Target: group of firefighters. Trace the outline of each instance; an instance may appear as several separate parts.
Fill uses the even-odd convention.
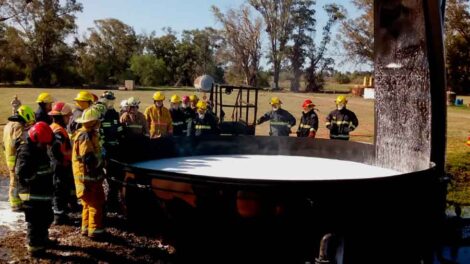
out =
[[[103,220],[105,201],[107,210],[112,211],[118,208],[118,189],[113,181],[107,181],[108,189],[106,195],[102,183],[117,174],[107,164],[109,159],[116,155],[120,141],[127,138],[149,137],[153,139],[168,136],[203,136],[220,134],[217,117],[212,113],[210,101],[201,100],[195,95],[181,97],[177,95],[171,96],[169,109],[164,106],[165,96],[160,92],[153,93],[153,103],[142,114],[139,110],[140,101],[135,96],[121,102],[119,112],[114,109],[115,97],[113,92],[107,90],[99,97],[87,91],[80,91],[74,99],[75,107],[63,102],[55,101],[49,93],[41,93],[36,100],[39,106],[35,113],[31,107],[21,104],[17,98],[11,103],[14,108],[13,113],[5,127],[3,140],[10,177],[9,202],[13,211],[24,211],[27,228],[27,247],[32,256],[41,255],[47,247],[57,242],[49,240],[48,229],[52,223],[59,224],[69,223],[68,212],[80,210],[79,201],[82,209],[81,234],[92,239],[102,239],[104,232]],[[330,131],[330,138],[348,140],[350,132],[358,126],[358,121],[354,113],[346,109],[347,99],[340,95],[336,100],[337,108],[326,117],[326,126]],[[282,103],[277,97],[273,97],[270,102],[272,109],[256,121],[257,125],[270,120],[270,136],[289,136],[297,120],[287,111],[281,108]],[[297,131],[298,137],[315,137],[319,124],[314,105],[311,100],[305,100],[302,105],[303,111]]]

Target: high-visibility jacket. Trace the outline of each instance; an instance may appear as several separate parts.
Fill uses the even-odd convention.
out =
[[[208,112],[207,111],[203,118],[201,118],[198,116],[195,117],[192,122],[188,125],[188,129],[187,134],[189,136],[199,136],[218,135],[220,134],[220,130],[218,126],[217,121],[214,115],[213,115]]]
[[[270,111],[266,113],[258,119],[257,124],[260,124],[266,121],[270,121],[270,136],[289,136],[291,131],[291,127],[295,126],[296,120],[294,116],[284,109],[281,108],[275,111]]]
[[[345,108],[340,110],[336,109],[331,112],[326,118],[326,126],[330,131],[330,138],[332,139],[349,140],[349,133],[356,129],[358,127],[359,123],[355,113]]]
[[[15,169],[16,176],[19,184],[19,197],[24,201],[52,201],[53,191],[53,171],[48,153],[46,148],[40,148],[28,138],[25,142],[25,140],[18,139],[16,143],[17,147],[17,159]]]
[[[308,112],[307,113],[303,112],[301,117],[300,122],[297,133],[298,137],[308,137],[312,132],[316,134],[316,133],[318,129],[318,117],[314,110],[313,109]]]
[[[99,142],[99,133],[95,130],[88,130],[82,127],[74,134],[72,153],[72,165],[77,198],[81,198],[84,194],[85,189],[88,183],[94,184],[103,182],[103,176],[101,150]]]
[[[52,146],[52,154],[54,158],[58,165],[65,167],[71,165],[72,152],[72,148],[69,136],[65,128],[60,125],[61,124],[53,123],[50,126],[55,135],[55,139]]]
[[[176,136],[185,136],[187,133],[187,120],[186,115],[181,108],[179,108],[173,109],[173,108],[169,110],[171,115],[173,128],[173,135]]]
[[[169,110],[164,107],[157,108],[155,104],[147,108],[144,113],[149,128],[150,138],[157,138],[166,136],[173,133],[173,129],[172,120]]]
[[[16,148],[16,142],[18,138],[25,137],[24,129],[24,125],[22,123],[13,121],[9,121],[4,127],[3,136],[3,142],[6,160],[9,171],[14,171],[15,167],[17,149]]]
[[[41,121],[45,122],[49,125],[52,124],[52,120],[53,121],[51,116],[49,116],[47,111],[41,107],[40,107],[36,110],[35,114],[35,118],[36,122],[40,122]]]
[[[133,113],[128,112],[124,112],[122,116],[120,117],[120,121],[123,127],[124,133],[124,138],[128,138],[143,137],[143,136],[147,137],[149,136],[149,132],[147,124],[145,117],[141,112]]]
[[[81,124],[74,121],[76,120],[82,116],[83,112],[83,110],[77,107],[74,110],[67,126],[67,132],[68,132],[70,137],[72,138],[73,133],[81,127]]]

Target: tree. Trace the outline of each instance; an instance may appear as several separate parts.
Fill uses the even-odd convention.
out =
[[[76,27],[74,13],[82,11],[82,5],[73,0],[39,0],[33,1],[25,7],[25,1],[8,0],[4,0],[4,4],[8,6],[8,11],[16,28],[20,31],[20,36],[24,38],[27,48],[29,76],[33,84],[40,86],[47,86],[53,84],[60,84],[61,80],[61,70],[75,60],[71,60],[72,55],[71,51],[64,42],[67,36],[75,31]]]
[[[290,57],[293,76],[291,83],[291,91],[298,92],[300,88],[300,80],[303,70],[303,66],[306,61],[307,51],[307,47],[312,45],[314,41],[313,36],[315,32],[315,27],[316,21],[315,17],[314,0],[296,0],[293,5],[292,17],[293,29],[292,38],[293,44],[290,48],[289,57]]]
[[[130,68],[134,75],[139,78],[139,84],[146,86],[155,86],[162,85],[168,82],[169,77],[166,66],[164,61],[152,55],[146,54],[148,55],[135,55],[131,57],[130,64]]]
[[[136,35],[133,28],[116,19],[95,20],[95,28],[89,29],[90,33],[89,37],[85,39],[83,43],[79,44],[80,70],[87,80],[89,80],[93,83],[98,85],[121,82],[130,77],[129,67],[130,59],[138,51],[138,44]]]
[[[306,92],[312,92],[320,90],[323,86],[324,81],[323,76],[324,72],[333,70],[332,65],[333,67],[334,61],[332,58],[326,57],[325,54],[327,47],[331,40],[331,30],[334,25],[340,20],[344,19],[344,11],[342,7],[336,4],[329,4],[324,7],[327,14],[328,18],[327,22],[323,29],[322,40],[318,49],[317,49],[314,41],[310,42],[310,45],[307,51],[307,55],[309,60],[309,65],[306,70]]]
[[[27,52],[25,43],[23,39],[20,35],[20,32],[13,27],[7,26],[0,23],[0,82],[14,83],[15,81],[24,80],[25,76],[26,65],[27,57]]]
[[[286,57],[286,45],[290,37],[290,34],[292,30],[291,16],[294,0],[249,0],[249,3],[262,15],[270,41],[270,61],[273,65],[273,69],[274,89],[279,89],[279,77],[282,63]]]
[[[352,0],[353,4],[363,13],[360,16],[354,19],[349,19],[342,21],[340,31],[340,38],[342,45],[348,56],[348,58],[360,63],[372,64],[374,60],[374,0]]]
[[[446,52],[447,76],[449,86],[456,92],[461,93],[461,92],[470,93],[470,16],[468,0],[448,0],[446,10],[445,29],[446,27],[446,38],[445,42]]]
[[[235,72],[239,71],[243,73],[244,77],[244,83],[253,86],[257,86],[257,80],[259,68],[259,63],[261,55],[261,31],[262,23],[260,19],[252,19],[249,8],[248,6],[241,6],[239,10],[232,9],[228,10],[226,14],[222,14],[218,8],[214,6],[212,8],[214,14],[217,19],[223,26],[222,32],[226,47],[223,57],[226,57],[231,63],[230,67],[235,70]]]

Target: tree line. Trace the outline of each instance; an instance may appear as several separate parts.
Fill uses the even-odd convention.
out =
[[[98,19],[84,36],[77,37],[76,13],[82,12],[82,4],[75,0],[0,0],[0,83],[13,83],[26,80],[35,86],[59,86],[82,85],[98,86],[118,84],[127,79],[134,79],[142,86],[179,85],[190,85],[197,76],[210,73],[218,82],[223,82],[280,88],[280,77],[287,76],[291,91],[318,91],[323,87],[325,77],[336,73],[334,66],[335,62],[328,51],[333,45],[332,37],[336,37],[346,54],[346,60],[373,66],[374,47],[373,34],[373,0],[351,0],[360,12],[356,18],[348,18],[347,11],[340,5],[332,3],[319,8],[314,0],[248,0],[240,7],[222,11],[215,5],[210,9],[221,28],[209,28],[183,31],[178,33],[170,28],[164,28],[164,34],[157,36],[155,32],[148,34],[137,34],[132,27],[116,19]],[[458,92],[470,92],[470,18],[468,0],[448,0],[446,16],[446,57],[449,87]],[[317,14],[320,8],[326,13],[326,24],[318,25]],[[270,69],[263,69],[260,64],[264,55]],[[339,26],[339,35],[331,36],[334,26]],[[263,46],[263,38],[267,40],[268,46]]]

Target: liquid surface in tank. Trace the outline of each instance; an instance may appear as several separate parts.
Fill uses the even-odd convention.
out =
[[[323,180],[337,180],[366,179],[393,176],[402,173],[395,171],[355,162],[331,159],[299,156],[269,155],[212,155],[208,156],[193,156],[154,160],[146,161],[132,164],[133,167],[155,170],[174,172],[184,174],[227,178],[240,179],[267,180],[293,180],[300,181]]]

